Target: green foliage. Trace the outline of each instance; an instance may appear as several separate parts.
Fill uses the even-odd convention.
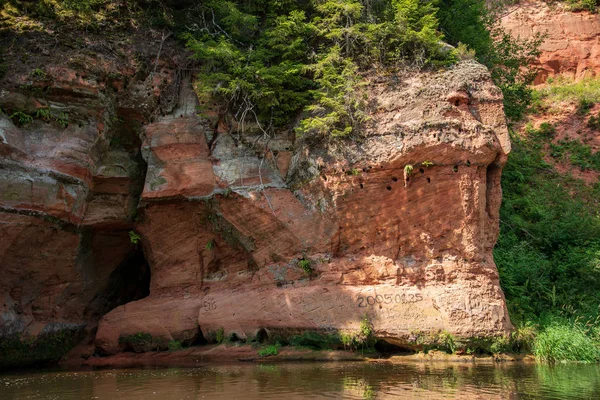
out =
[[[591,100],[587,98],[583,98],[579,100],[579,103],[576,112],[579,115],[585,115],[589,113],[592,108],[593,108],[595,103]]]
[[[56,331],[40,333],[37,337],[21,337],[17,335],[0,337],[0,368],[15,367],[21,367],[35,365],[42,365],[57,362],[83,338],[83,332],[82,327],[67,327]]]
[[[550,103],[566,100],[570,100],[577,101],[579,104],[584,103],[592,103],[600,102],[600,79],[596,78],[582,80],[577,82],[561,77],[548,82],[548,85],[539,91],[540,95]]]
[[[273,344],[269,345],[264,348],[263,348],[258,351],[258,355],[261,357],[266,357],[270,356],[277,355],[280,347],[281,347],[281,345],[277,343],[278,344]]]
[[[550,149],[551,156],[585,169],[598,169],[598,155],[591,152],[588,146],[572,140],[563,140],[551,145],[552,130],[545,127],[539,132],[529,133],[525,139],[512,132],[512,152],[504,169],[502,182],[503,200],[500,212],[501,233],[494,254],[512,321],[520,328],[529,327],[529,338],[519,338],[521,347],[532,346],[535,331],[544,332],[554,319],[559,317],[565,326],[575,326],[577,320],[594,321],[600,311],[597,306],[600,302],[600,220],[597,214],[600,185],[590,187],[570,177],[559,174],[544,158],[546,149]],[[539,350],[541,359],[550,359],[547,350]],[[600,341],[587,334],[596,344]],[[556,332],[552,331],[552,338],[556,338]],[[548,338],[549,343],[556,339]]]
[[[568,138],[566,139],[562,139],[555,143],[550,143],[550,154],[551,156],[564,162],[568,162],[572,165],[578,167],[582,170],[593,170],[600,171],[600,152],[593,152],[591,146],[584,144],[577,140]]]
[[[129,234],[130,242],[131,244],[136,245],[140,242],[141,238],[141,237],[136,231],[132,230],[127,234]]]
[[[598,131],[600,131],[600,110],[596,116],[590,116],[589,120],[588,118],[587,126],[591,129]]]
[[[132,335],[120,336],[118,340],[119,344],[123,345],[125,348],[137,353],[147,352],[156,350],[160,350],[168,347],[168,344],[164,343],[161,338],[154,338],[151,334],[143,332],[138,332]]]
[[[177,351],[182,349],[183,347],[182,343],[179,341],[175,340],[171,340],[168,344],[168,350],[171,351]]]
[[[600,6],[600,0],[567,0],[567,3],[572,11],[587,11],[597,13]]]
[[[202,70],[197,79],[196,90],[203,103],[217,100],[225,111],[229,111],[242,130],[251,122],[266,131],[288,123],[302,110],[306,111],[298,126],[298,134],[318,137],[347,136],[355,132],[366,119],[365,99],[360,89],[363,83],[362,71],[377,65],[398,65],[402,63],[412,63],[420,67],[445,59],[439,50],[440,35],[437,31],[436,9],[431,1],[405,0],[376,1],[340,0],[311,0],[304,2],[268,0],[254,2],[209,0],[195,8],[196,28],[182,35],[197,59],[202,61]]]
[[[16,111],[9,116],[13,121],[14,122],[21,126],[23,126],[29,124],[33,122],[33,117],[30,115],[20,111]]]
[[[215,334],[215,339],[217,343],[221,344],[224,342],[225,338],[224,328],[220,327],[222,328],[217,329],[217,330]]]
[[[211,239],[206,243],[205,248],[208,252],[209,251],[213,250],[215,245],[215,241]]]
[[[427,168],[428,168],[434,165],[434,163],[430,161],[426,160],[421,163],[421,165],[422,165]]]
[[[526,127],[527,134],[535,138],[540,138],[551,139],[555,136],[556,130],[555,126],[546,122],[540,124],[539,129],[534,129],[529,123]]]
[[[39,68],[35,68],[35,69],[31,71],[30,75],[35,79],[40,80],[42,80],[46,78],[46,74],[43,70]]]
[[[507,117],[512,120],[517,120],[521,118],[532,101],[532,90],[528,85],[533,82],[537,72],[529,67],[539,54],[539,46],[543,39],[540,35],[528,40],[518,40],[510,36],[497,22],[502,12],[502,8],[497,5],[487,3],[482,0],[440,0],[438,16],[441,29],[444,33],[447,41],[456,46],[463,44],[474,50],[476,59],[488,67],[495,83],[502,90],[504,97],[504,107]]]
[[[455,337],[450,333],[444,330],[442,330],[437,333],[429,338],[430,339],[423,343],[423,349],[425,353],[431,350],[440,350],[452,354],[456,352],[457,348]]]
[[[69,122],[69,117],[68,113],[62,112],[61,112],[57,115],[53,115],[53,117],[58,124],[63,128],[65,128],[68,126]]]
[[[307,275],[312,275],[313,271],[312,264],[312,260],[304,258],[303,259],[299,259],[297,263],[298,267],[302,269],[305,273]]]
[[[356,346],[371,348],[375,343],[374,329],[372,324],[370,320],[366,314],[365,314],[361,320],[359,326],[359,330],[354,336],[353,340]]]
[[[342,343],[341,337],[336,333],[325,333],[307,330],[298,335],[291,336],[288,340],[290,345],[298,347],[306,347],[315,350],[334,349],[339,347]]]
[[[571,361],[588,362],[596,362],[600,361],[600,348],[597,347],[590,337],[585,334],[579,326],[568,323],[558,323],[554,322],[543,330],[536,338],[533,351],[535,355],[539,360],[549,362]]]

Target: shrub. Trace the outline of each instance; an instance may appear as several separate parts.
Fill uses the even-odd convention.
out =
[[[578,108],[577,106],[576,113],[579,115],[584,115],[588,114],[591,109],[593,108],[595,103],[589,99],[585,98],[583,98],[579,100]]]
[[[538,335],[534,343],[534,354],[539,360],[549,362],[571,361],[590,362],[595,362],[600,361],[600,350],[595,346],[593,341],[582,332],[576,325],[560,324],[555,323],[549,326]]]
[[[127,234],[129,234],[130,242],[131,244],[136,245],[140,242],[141,238],[141,237],[138,233],[133,230],[132,230]]]
[[[137,353],[152,351],[157,349],[160,347],[158,343],[155,343],[155,341],[151,334],[143,332],[138,332],[131,335],[123,336],[119,337],[119,343],[125,345],[126,348],[128,348]]]
[[[304,258],[299,260],[298,261],[297,265],[303,270],[306,275],[311,275],[313,274],[312,261],[309,259]]]
[[[589,120],[588,118],[587,126],[591,129],[595,130],[600,131],[600,112],[595,116],[590,116]]]
[[[13,121],[19,125],[23,126],[33,122],[33,117],[28,114],[25,113],[20,111],[15,112],[9,116]]]
[[[342,344],[341,336],[336,333],[322,333],[314,331],[305,331],[300,334],[292,336],[288,340],[290,345],[298,347],[307,347],[315,350],[319,350],[337,348]]]
[[[215,338],[216,342],[220,344],[224,342],[225,338],[224,328],[220,327],[222,328],[217,329],[215,336]]]
[[[177,351],[182,349],[183,347],[182,343],[179,341],[175,340],[171,340],[168,344],[168,350],[171,351]]]
[[[276,355],[278,354],[278,351],[281,346],[281,345],[277,343],[277,344],[268,345],[268,346],[258,351],[258,355],[262,357],[266,357]]]

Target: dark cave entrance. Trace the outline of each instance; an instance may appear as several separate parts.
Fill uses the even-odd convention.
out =
[[[136,246],[111,273],[104,288],[97,293],[89,303],[84,312],[86,319],[97,321],[103,316],[118,306],[147,297],[150,292],[151,270],[141,246]]]

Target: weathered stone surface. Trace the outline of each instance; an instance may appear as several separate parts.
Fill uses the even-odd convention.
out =
[[[600,14],[585,12],[572,12],[566,9],[566,5],[555,3],[550,4],[539,0],[533,0],[518,3],[506,12],[500,24],[509,31],[513,36],[528,39],[539,33],[547,35],[540,48],[539,65],[542,69],[536,79],[536,83],[543,83],[549,77],[560,75],[571,77],[577,80],[594,77],[600,75]]]
[[[136,225],[152,272],[151,296],[111,311],[100,322],[96,345],[104,354],[120,351],[119,338],[143,331],[162,338],[191,341],[201,331],[206,338],[221,329],[240,338],[253,338],[261,329],[272,334],[308,329],[354,331],[365,314],[372,321],[377,336],[397,344],[408,345],[416,331],[431,335],[443,329],[461,338],[500,335],[511,328],[491,251],[497,237],[501,168],[510,150],[500,91],[491,82],[488,72],[476,62],[464,62],[446,72],[415,74],[370,82],[369,97],[375,101],[365,137],[359,142],[310,146],[301,142],[285,145],[285,136],[273,140],[277,153],[270,154],[268,138],[257,136],[242,141],[218,128],[209,131],[193,113],[162,117],[144,129],[145,157],[155,175],[146,177],[144,219]],[[212,169],[187,167],[201,161],[212,164]],[[163,176],[164,182],[153,188],[151,181]],[[299,260],[311,267],[303,269]]]
[[[142,189],[145,170],[135,129],[161,107],[168,107],[167,100],[159,101],[159,95],[165,95],[173,81],[172,51],[166,50],[170,65],[164,64],[151,76],[132,63],[145,58],[157,59],[150,38],[137,48],[129,44],[113,43],[124,54],[129,53],[132,57],[116,58],[112,51],[107,54],[98,49],[93,58],[62,42],[72,39],[67,33],[48,42],[43,31],[22,39],[18,48],[30,55],[25,59],[8,51],[9,71],[0,84],[0,229],[0,320],[0,337],[34,337],[52,327],[53,331],[85,326],[91,331],[101,316],[114,307],[147,294],[135,286],[140,284],[135,276],[127,283],[118,281],[134,271],[142,277],[145,264],[141,250],[130,243],[129,233]],[[119,111],[127,107],[136,120]],[[38,50],[46,46],[52,47],[52,53]]]

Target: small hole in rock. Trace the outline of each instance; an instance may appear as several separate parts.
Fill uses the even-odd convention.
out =
[[[458,166],[454,166],[453,168],[453,172],[458,172]]]
[[[324,174],[322,177],[324,181],[327,181],[327,178]]]
[[[427,178],[426,178],[428,183],[431,183],[431,179],[429,177]]]
[[[360,188],[363,189],[364,187],[362,183],[360,183]]]
[[[389,192],[390,191],[392,190],[391,186],[387,186],[386,188]]]
[[[392,181],[396,182],[399,180],[395,177],[392,177]]]
[[[467,159],[466,164],[469,168],[471,166],[471,162],[468,160]]]
[[[363,168],[363,170],[362,168],[363,172],[367,172],[367,168]]]
[[[407,182],[411,179],[409,177],[406,177],[406,182]]]
[[[420,173],[424,173],[424,169],[422,168],[420,168],[419,171]]]
[[[460,101],[459,100],[455,100],[455,106],[459,106],[460,105]]]

